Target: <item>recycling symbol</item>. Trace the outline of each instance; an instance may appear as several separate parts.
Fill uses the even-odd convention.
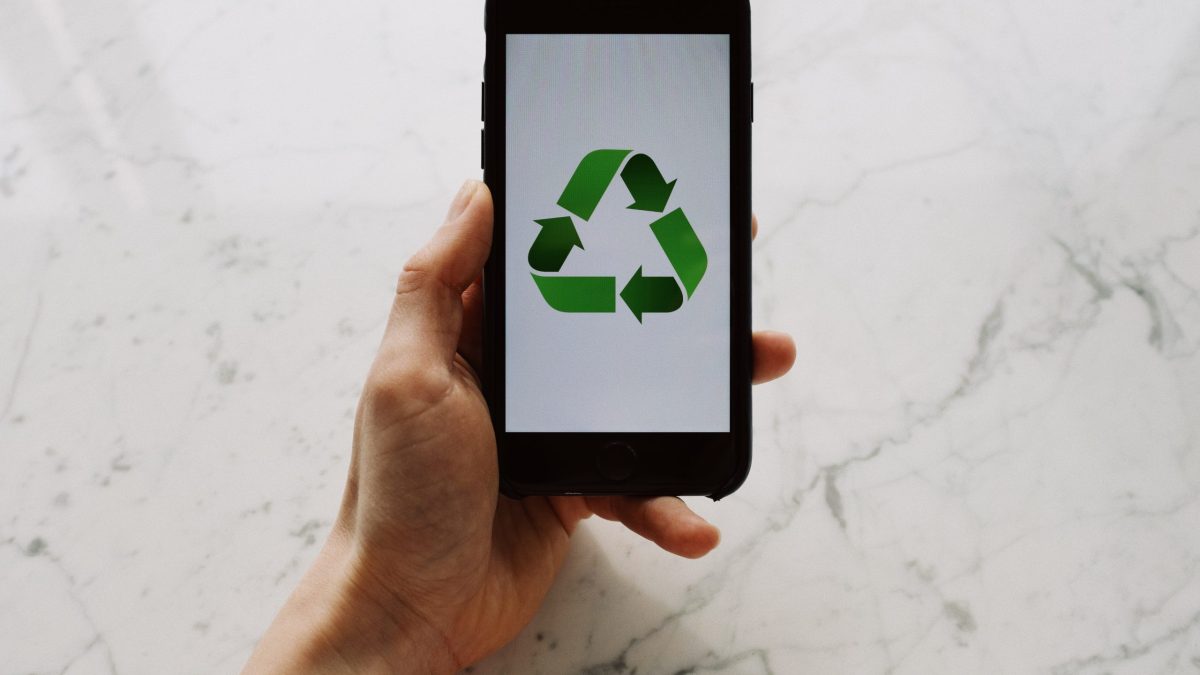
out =
[[[528,259],[536,285],[550,307],[560,312],[579,313],[616,313],[617,279],[613,276],[565,276],[557,274],[574,248],[585,249],[572,217],[568,215],[534,221],[542,228],[529,250]],[[581,160],[556,203],[575,217],[588,222],[618,172],[634,201],[628,209],[663,214],[676,181],[666,182],[653,160],[645,154],[632,154],[632,150],[602,149],[590,152]],[[644,276],[642,267],[638,268],[620,292],[620,297],[640,323],[644,314],[675,312],[684,302],[683,291],[690,299],[705,273],[708,261],[706,251],[681,208],[676,208],[653,221],[649,226],[678,277],[666,276]]]

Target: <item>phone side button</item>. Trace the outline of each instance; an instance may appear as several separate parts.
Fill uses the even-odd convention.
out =
[[[480,166],[481,170],[486,170],[486,130],[481,130],[481,139]]]
[[[638,460],[636,453],[628,444],[617,442],[612,442],[600,449],[596,456],[596,466],[599,474],[610,480],[617,481],[622,481],[632,476],[636,469]]]

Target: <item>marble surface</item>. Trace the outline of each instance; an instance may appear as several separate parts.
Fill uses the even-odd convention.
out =
[[[755,2],[755,204],[764,228],[755,248],[755,325],[792,330],[800,348],[794,376],[756,390],[756,463],[745,488],[721,503],[692,502],[724,529],[723,545],[703,562],[675,560],[610,523],[587,522],[542,613],[512,645],[473,670],[477,673],[1197,673],[1200,665],[1200,6],[1191,0],[1059,2],[825,1]],[[0,673],[235,673],[327,533],[347,465],[352,413],[401,262],[428,235],[462,178],[478,176],[481,2],[264,2],[260,0],[0,0]]]

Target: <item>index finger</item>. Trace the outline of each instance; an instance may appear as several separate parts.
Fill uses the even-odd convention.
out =
[[[691,510],[680,498],[667,496],[657,497],[603,496],[604,497],[585,497],[587,505],[591,511],[602,518],[620,522],[632,531],[653,542],[665,550],[683,557],[696,558],[702,557],[716,547],[720,539],[719,530]]]

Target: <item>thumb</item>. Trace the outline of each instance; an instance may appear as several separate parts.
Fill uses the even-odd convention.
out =
[[[379,355],[394,364],[404,364],[425,368],[437,364],[451,367],[462,325],[462,292],[480,275],[489,253],[492,239],[493,206],[489,190],[482,182],[472,180],[465,183],[452,203],[445,222],[434,234],[432,239],[406,263],[398,280],[394,302]]]

